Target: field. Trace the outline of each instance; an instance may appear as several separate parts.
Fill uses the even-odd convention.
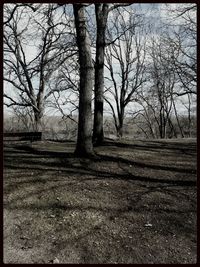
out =
[[[50,142],[46,141],[30,143],[20,142],[4,144],[4,263],[148,263],[183,263],[196,263],[197,248],[196,225],[196,139],[180,139],[178,140],[143,140],[120,142],[109,140],[101,147],[95,148],[98,157],[94,159],[83,159],[75,158],[73,154],[75,143],[71,142]]]

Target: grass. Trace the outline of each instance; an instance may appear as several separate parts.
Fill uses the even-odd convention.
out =
[[[52,142],[36,142],[31,145],[26,143],[5,144],[4,149],[4,263],[53,263],[55,259],[62,263],[169,263],[196,263],[196,139],[191,139],[163,141],[159,140],[129,141],[120,142],[108,141],[101,147],[95,148],[98,159],[85,159],[75,158],[73,154],[75,146],[73,142],[60,143]]]

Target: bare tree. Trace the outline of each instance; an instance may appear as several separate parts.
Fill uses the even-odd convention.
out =
[[[94,106],[94,113],[93,136],[93,141],[95,145],[100,145],[103,141],[104,137],[103,128],[103,113],[104,91],[104,63],[105,57],[104,57],[106,44],[106,31],[109,12],[110,12],[121,7],[129,6],[131,3],[121,3],[119,4],[95,4],[96,27],[96,48],[95,71],[95,88],[94,93],[95,91]],[[112,40],[113,43],[116,40]]]
[[[129,104],[133,101],[134,95],[135,93],[145,81],[144,73],[145,69],[145,63],[144,65],[145,55],[145,32],[143,32],[142,28],[135,29],[137,23],[134,20],[134,15],[129,14],[129,18],[125,22],[124,15],[119,11],[115,14],[119,19],[114,18],[115,20],[112,30],[117,36],[121,36],[112,45],[108,46],[106,50],[106,67],[108,70],[109,75],[106,76],[107,84],[107,88],[106,86],[107,93],[105,96],[105,100],[108,104],[112,111],[116,129],[118,136],[121,137],[123,136],[123,129],[125,114],[125,110]],[[113,39],[112,33],[110,30],[110,38]]]
[[[5,12],[9,18],[5,23],[4,28],[4,80],[9,86],[12,85],[16,94],[19,96],[20,101],[16,101],[13,95],[9,95],[8,90],[4,89],[5,104],[8,106],[18,105],[24,107],[31,107],[34,116],[35,126],[35,130],[41,130],[41,120],[44,114],[46,100],[52,94],[49,90],[48,84],[52,76],[65,61],[68,58],[78,52],[74,48],[74,41],[72,29],[68,21],[57,21],[55,4],[46,4],[33,13],[30,12],[29,6],[23,5],[16,8],[16,4],[9,4],[5,10]],[[32,46],[34,56],[30,57],[30,46]],[[63,46],[63,39],[68,39],[69,42]]]
[[[46,102],[46,106],[56,113],[61,115],[63,120],[70,120],[77,123],[75,118],[78,111],[79,93],[79,65],[77,61],[77,55],[66,60],[59,69],[59,71],[51,80],[48,84],[50,89],[49,93],[50,95]]]
[[[102,143],[103,139],[103,103],[104,81],[104,64],[105,42],[105,35],[107,23],[108,14],[109,10],[109,4],[95,4],[96,24],[97,31],[96,35],[96,50],[95,71],[95,88],[94,93],[95,91],[94,108],[94,115],[93,136],[93,141],[95,145],[98,145]]]
[[[92,118],[91,103],[92,99],[93,79],[93,73],[94,69],[92,59],[90,45],[90,41],[88,33],[86,24],[86,20],[84,10],[84,4],[73,4],[75,23],[77,38],[77,44],[79,53],[80,75],[80,84],[79,107],[79,112],[78,131],[78,135],[76,148],[75,152],[78,156],[85,157],[90,156],[94,154],[93,150],[92,135]]]
[[[175,7],[168,5],[168,10],[169,18],[172,22],[169,21],[169,25],[174,28],[171,35],[172,36],[168,35],[167,40],[174,48],[174,53],[172,56],[174,64],[176,68],[176,72],[179,78],[181,86],[179,91],[175,94],[179,96],[189,94],[197,94],[196,90],[197,76],[197,23],[197,5],[194,3],[187,3],[185,4],[180,4]]]
[[[174,63],[174,54],[176,53],[176,49],[167,38],[169,36],[165,34],[160,35],[155,37],[152,37],[149,43],[148,52],[149,63],[146,74],[148,74],[147,78],[148,82],[145,88],[137,92],[137,103],[143,107],[143,112],[139,112],[144,118],[150,131],[151,137],[157,136],[160,138],[165,138],[174,136],[177,137],[177,131],[174,125],[172,117],[176,119],[179,131],[182,137],[184,137],[183,130],[177,109],[177,91],[179,91],[180,83],[178,75],[176,71],[176,66]]]
[[[6,25],[12,20],[16,11],[19,7],[26,7],[30,8],[34,13],[38,8],[39,6],[36,7],[31,4],[24,3],[22,4],[15,4],[13,9],[11,10],[10,11],[10,7],[7,5],[4,6],[5,13],[4,14],[4,20],[3,24]]]
[[[159,128],[160,138],[165,138],[167,131],[167,125],[169,121],[170,115],[172,108],[172,103],[173,91],[176,79],[174,68],[171,62],[171,57],[170,52],[168,52],[167,48],[161,40],[157,42],[154,38],[152,41],[151,54],[152,61],[152,65],[150,65],[150,74],[153,82],[153,86],[152,88],[153,94],[157,99],[159,119]]]
[[[186,99],[180,99],[180,100],[182,104],[186,110],[186,113],[183,120],[183,117],[181,121],[183,126],[182,129],[183,127],[184,136],[187,137],[192,137],[195,131],[196,117],[196,102],[194,101],[195,95],[189,94],[187,94],[185,98]]]

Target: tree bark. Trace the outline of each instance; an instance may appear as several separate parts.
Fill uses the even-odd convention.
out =
[[[90,43],[88,34],[86,26],[86,21],[84,15],[84,6],[81,4],[73,4],[74,13],[76,30],[77,36],[77,44],[79,52],[80,74],[80,85],[79,108],[79,113],[78,132],[77,143],[75,153],[78,156],[82,157],[86,157],[94,154],[93,150],[92,137],[92,118],[91,103],[92,99],[93,77],[93,67],[90,47]]]
[[[123,137],[124,129],[124,106],[121,102],[121,106],[120,113],[118,114],[119,120],[118,133],[118,137],[121,139]]]
[[[117,129],[117,135],[120,140],[123,136],[123,127],[121,126],[120,125]]]
[[[40,112],[36,111],[35,110],[34,117],[35,131],[37,132],[41,132],[42,130],[42,123],[43,113],[41,110]]]
[[[103,128],[103,103],[104,81],[104,64],[105,42],[105,33],[107,21],[108,13],[108,4],[95,4],[96,21],[97,27],[96,49],[95,75],[95,91],[94,112],[93,137],[93,142],[96,146],[100,145],[103,141],[104,137]]]
[[[180,132],[182,138],[184,138],[184,136],[182,128],[180,123],[179,118],[176,107],[174,99],[172,99],[173,108],[174,108],[175,115],[177,122]]]
[[[191,137],[191,101],[189,93],[188,96],[188,137]]]

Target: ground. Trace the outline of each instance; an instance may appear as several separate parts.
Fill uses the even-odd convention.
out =
[[[95,148],[98,158],[92,159],[79,159],[74,157],[73,152],[76,145],[72,142],[59,143],[44,141],[31,144],[25,142],[17,143],[8,143],[4,145],[4,263],[145,263],[149,264],[164,263],[196,263],[196,147],[196,139],[166,140],[165,141],[157,140],[124,142],[108,141],[101,147]]]

